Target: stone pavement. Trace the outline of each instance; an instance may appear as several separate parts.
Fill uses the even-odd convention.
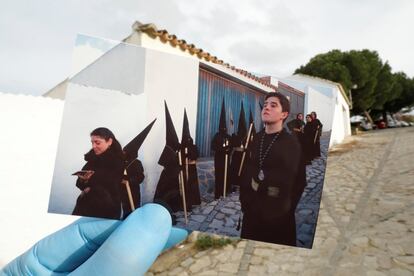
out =
[[[188,241],[162,254],[153,265],[146,275],[336,275],[414,275],[414,161],[414,127],[373,131],[349,138],[346,143],[334,148],[329,155],[321,206],[312,250],[243,240],[234,245],[229,245],[221,249],[210,249],[198,252],[194,247],[195,231],[190,237]]]
[[[184,213],[180,212],[175,213],[177,220],[177,227],[234,237],[240,237],[240,227],[239,222],[241,214],[241,209],[238,191],[232,193],[218,200],[214,200],[214,167],[213,160],[209,162],[202,162],[202,165],[198,167],[200,182],[200,190],[202,201],[201,205],[193,208],[188,214],[188,224],[185,224]],[[316,226],[317,219],[323,185],[326,162],[327,152],[329,144],[330,133],[325,133],[321,138],[321,157],[313,160],[311,164],[307,166],[307,185],[296,210],[297,245],[302,247],[311,248]]]

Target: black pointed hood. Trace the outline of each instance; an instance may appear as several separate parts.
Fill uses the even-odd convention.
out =
[[[227,134],[226,119],[225,105],[224,101],[224,97],[223,96],[221,111],[220,115],[219,128],[219,132],[223,134]]]
[[[179,150],[180,145],[176,131],[170,115],[166,102],[164,100],[165,107],[165,111],[166,131],[166,145],[172,148],[174,151]]]
[[[128,160],[132,161],[138,157],[138,152],[140,148],[147,136],[150,131],[156,120],[155,118],[147,127],[143,130],[122,149],[126,153]]]
[[[244,139],[247,135],[246,122],[244,109],[243,104],[243,100],[241,103],[241,107],[239,119],[238,124],[237,135],[238,135],[240,139]]]
[[[190,132],[188,119],[186,111],[186,109],[184,109],[184,113],[183,126],[182,132],[181,145],[184,146],[188,146],[192,144],[192,138]]]

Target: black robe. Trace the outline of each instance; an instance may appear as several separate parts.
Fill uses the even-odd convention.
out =
[[[225,155],[227,154],[227,170],[226,195],[231,191],[231,186],[229,182],[230,164],[230,150],[231,152],[230,138],[231,138],[228,134],[224,134],[219,132],[214,137],[212,141],[212,148],[215,152],[214,158],[215,174],[215,198],[217,199],[223,196],[224,188],[225,159]],[[226,141],[229,142],[227,146],[225,145]]]
[[[304,132],[302,142],[302,151],[304,155],[304,158],[306,163],[310,163],[314,157],[314,141],[315,133],[314,128],[311,122],[307,122],[304,128]]]
[[[263,130],[257,134],[255,139],[251,148],[251,157],[248,163],[248,168],[243,175],[243,180],[240,192],[240,200],[242,205],[243,217],[241,237],[254,240],[296,246],[296,228],[294,212],[298,199],[303,191],[306,179],[303,163],[301,161],[301,149],[299,143],[296,138],[291,135],[286,130],[282,130],[279,136],[275,141],[268,154],[263,162],[264,181],[259,180],[259,167],[260,145],[264,134],[263,155],[266,150],[275,136],[275,134],[265,134]],[[252,179],[258,184],[257,192],[253,187]],[[274,193],[272,195],[268,194],[271,189]]]
[[[156,190],[153,201],[162,205],[166,207],[174,212],[178,211],[183,210],[183,206],[179,183],[179,177],[180,169],[178,157],[177,153],[169,146],[165,146],[160,158],[159,162],[164,168],[161,173],[159,181],[157,185]]]
[[[92,149],[85,156],[86,163],[81,170],[91,170],[95,172],[86,182],[78,178],[76,185],[82,192],[79,196],[72,214],[74,215],[105,218],[114,219],[120,219],[121,211],[120,191],[123,174],[124,163],[122,155],[114,153],[111,148],[99,155],[96,155]],[[90,188],[89,192],[84,191],[88,187]]]
[[[182,149],[183,167],[183,172],[185,187],[186,201],[187,209],[190,210],[193,205],[199,205],[201,204],[199,187],[197,169],[196,164],[196,160],[198,157],[198,151],[196,146],[193,144],[187,146],[187,154],[185,154],[185,148]],[[188,160],[188,176],[187,173],[187,168],[186,164]]]
[[[140,185],[144,179],[144,170],[142,164],[138,159],[135,159],[131,162],[126,162],[127,178],[130,188],[134,205],[136,209],[141,206]],[[128,195],[127,188],[123,183],[121,191],[121,198],[123,214],[123,218],[126,218],[132,211],[131,206]]]
[[[231,143],[230,143],[233,149],[233,152],[231,156],[231,160],[229,172],[230,173],[229,178],[230,185],[233,187],[238,186],[240,186],[240,176],[237,175],[239,171],[243,153],[242,142],[242,141],[238,135],[233,134],[231,138]],[[245,166],[245,162],[244,165],[242,166]]]
[[[312,121],[312,122],[314,134],[314,138],[313,155],[315,157],[319,157],[321,156],[320,147],[320,137],[322,133],[322,129],[323,125],[317,118]],[[316,136],[316,140],[315,138]]]

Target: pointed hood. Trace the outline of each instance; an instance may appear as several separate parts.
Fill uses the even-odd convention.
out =
[[[184,115],[182,132],[181,145],[184,146],[188,146],[192,144],[192,139],[189,128],[189,124],[187,115],[186,110],[185,108],[184,111]]]
[[[238,124],[237,135],[238,135],[240,139],[244,139],[247,135],[246,122],[244,109],[243,104],[243,100],[241,103],[241,107],[239,119]]]
[[[166,145],[170,147],[175,151],[179,149],[180,146],[177,134],[172,120],[167,106],[166,101],[164,101],[165,107],[165,112],[166,132]]]
[[[253,123],[252,129],[252,133],[253,135],[257,133],[256,132],[254,121],[253,116],[251,109],[250,108],[249,117],[249,128],[251,123],[252,125]]]
[[[224,101],[224,97],[223,96],[221,111],[220,115],[219,128],[219,132],[223,134],[227,134],[226,119],[225,105]]]
[[[123,149],[127,156],[128,160],[132,161],[138,157],[138,152],[140,148],[147,136],[150,131],[156,120],[155,118],[152,122],[133,139],[126,145]]]

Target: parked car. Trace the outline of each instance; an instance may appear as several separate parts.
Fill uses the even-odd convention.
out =
[[[375,126],[374,126],[368,121],[366,117],[359,115],[355,115],[350,118],[351,125],[353,125],[365,131],[371,130],[377,127]]]
[[[378,129],[385,129],[386,127],[386,125],[384,121],[382,120],[377,120],[379,121],[375,121],[375,123]]]

